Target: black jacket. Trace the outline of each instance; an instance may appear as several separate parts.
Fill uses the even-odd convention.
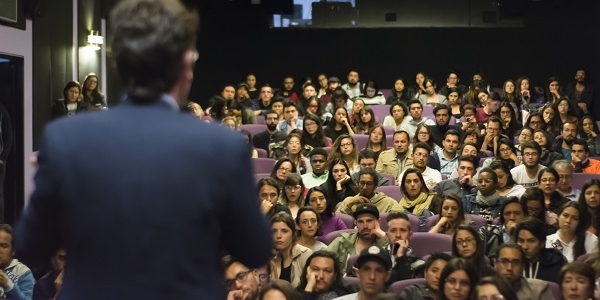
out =
[[[543,248],[540,253],[538,261],[533,263],[527,262],[524,267],[524,276],[527,278],[535,278],[547,281],[558,283],[559,276],[560,270],[563,266],[567,264],[567,260],[561,252],[555,249],[551,249]]]

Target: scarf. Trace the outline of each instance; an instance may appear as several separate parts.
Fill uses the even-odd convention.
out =
[[[497,203],[500,196],[499,195],[497,191],[496,190],[493,194],[486,196],[482,195],[480,191],[478,191],[476,197],[476,201],[479,205],[488,207]]]
[[[339,296],[334,292],[336,291],[331,291],[326,294],[322,295],[318,297],[318,300],[331,300],[336,298]]]
[[[414,207],[412,215],[421,216],[424,210],[429,208],[431,204],[434,194],[424,193],[426,192],[421,192],[417,198],[411,201],[406,195],[400,200],[399,204],[404,210],[408,210]]]

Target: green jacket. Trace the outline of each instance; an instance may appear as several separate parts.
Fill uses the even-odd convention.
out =
[[[355,247],[358,237],[357,231],[352,233],[342,233],[335,239],[331,242],[327,248],[327,250],[336,254],[342,271],[342,275],[346,273],[346,265],[348,257],[352,255],[358,254]],[[383,248],[387,246],[389,242],[388,242],[387,238],[376,238],[375,244]]]

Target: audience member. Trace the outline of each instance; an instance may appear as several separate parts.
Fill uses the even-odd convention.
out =
[[[283,192],[280,197],[279,202],[280,202],[289,208],[290,211],[293,218],[296,218],[298,212],[300,208],[304,207],[306,201],[304,195],[305,187],[301,177],[299,174],[294,173],[289,175],[288,175],[283,185]]]
[[[497,191],[498,178],[495,172],[490,168],[484,168],[480,170],[477,181],[477,194],[468,194],[463,197],[462,202],[465,209],[465,212],[473,215],[477,215],[485,218],[488,224],[492,224],[494,219],[500,216],[502,203],[506,199],[500,196]]]
[[[307,194],[307,198],[311,207],[314,207],[317,212],[320,216],[321,222],[321,232],[323,236],[329,233],[334,231],[347,229],[345,223],[338,217],[334,215],[334,205],[326,198],[327,196],[324,189],[321,187],[317,186],[310,189]]]
[[[590,226],[587,230],[593,234],[598,235],[600,232],[600,179],[592,179],[585,182],[582,188],[582,191],[577,201],[582,207],[586,208],[589,213],[590,217]]]
[[[578,124],[579,130],[579,137],[585,139],[588,143],[590,150],[590,156],[596,157],[600,157],[600,130],[595,120],[590,116],[584,116]]]
[[[359,152],[358,159],[360,170],[371,169],[375,169],[376,164],[375,153],[371,149],[365,148]],[[382,186],[386,186],[390,185],[389,179],[383,176],[376,172],[375,173],[377,176],[377,187]],[[354,182],[359,182],[359,172],[358,172],[351,175],[351,180]]]
[[[423,270],[424,262],[420,259],[412,255],[413,250],[410,247],[410,240],[412,233],[408,216],[402,212],[390,212],[387,217],[388,229],[386,233],[389,243],[388,247],[386,247],[387,252],[391,254],[392,270],[388,283],[391,284],[396,281],[420,277],[423,276]]]
[[[547,210],[545,203],[545,199],[543,191],[537,187],[527,188],[521,197],[521,203],[526,210],[526,215],[532,217],[536,218],[543,222],[546,228],[547,235],[555,233],[558,227],[557,214]]]
[[[572,160],[571,146],[573,143],[577,135],[577,130],[576,123],[564,123],[562,129],[561,133],[561,137],[557,139],[554,143],[552,147],[552,151],[563,154],[564,158],[568,161]]]
[[[297,175],[301,175],[312,172],[312,167],[308,158],[304,157],[303,152],[304,148],[304,144],[302,142],[302,138],[299,129],[288,134],[285,142],[286,148],[286,157],[290,159],[296,168]]]
[[[594,279],[596,278],[596,274],[591,266],[581,262],[573,262],[563,267],[560,271],[559,278],[559,282],[561,289],[563,299],[586,300],[593,299],[595,289],[597,289]]]
[[[323,129],[321,125],[321,121],[317,115],[313,114],[309,114],[304,117],[303,122],[302,136],[301,141],[303,145],[311,150],[318,147],[330,147],[332,143],[325,137]]]
[[[481,277],[482,276],[492,276],[496,275],[495,270],[488,265],[485,258],[483,242],[480,238],[476,230],[472,226],[466,225],[459,225],[454,233],[452,237],[452,256],[462,258],[476,267]]]
[[[297,230],[298,240],[298,244],[305,247],[310,249],[314,252],[320,250],[326,249],[327,245],[322,242],[315,239],[316,236],[320,236],[321,234],[320,229],[321,231],[322,224],[320,216],[316,209],[311,206],[305,206],[300,208],[296,217],[295,220]]]
[[[382,105],[386,103],[386,101],[385,97],[380,91],[378,86],[375,82],[371,81],[367,81],[364,85],[363,88],[364,92],[360,96],[361,99],[363,99],[366,105]]]
[[[358,179],[356,183],[359,189],[359,194],[345,198],[339,207],[336,212],[351,215],[358,205],[366,203],[370,203],[376,206],[380,213],[382,212],[399,211],[400,209],[396,200],[386,195],[382,192],[375,192],[378,183],[376,183],[378,174],[371,168],[366,168],[358,171]]]
[[[107,102],[104,94],[100,91],[98,80],[98,76],[94,73],[89,73],[84,79],[81,94],[84,102],[86,102],[91,110],[95,110],[104,109],[107,107]]]
[[[371,299],[376,299],[376,297],[384,292],[386,287],[386,282],[390,279],[392,264],[388,251],[377,245],[373,245],[361,251],[359,256],[356,261],[354,269],[359,280],[359,292],[352,294],[350,294],[340,297],[334,299],[338,300]]]
[[[260,94],[257,100],[258,106],[259,109],[253,112],[257,115],[262,115],[264,116],[268,111],[272,109],[273,90],[271,86],[267,85],[263,85],[260,90]]]
[[[525,253],[526,258],[526,262],[524,266],[524,277],[529,278],[534,278],[557,283],[559,282],[558,274],[560,269],[567,264],[567,261],[560,251],[552,248],[546,248],[546,227],[543,222],[536,218],[527,217],[516,226],[515,233],[516,243],[522,248]]]
[[[386,150],[381,153],[378,159],[376,167],[377,172],[393,175],[396,179],[400,173],[409,168],[413,167],[413,163],[409,146],[409,134],[405,131],[396,131],[393,136],[394,146],[393,144],[393,149]]]
[[[426,188],[432,189],[437,183],[442,181],[442,177],[439,171],[428,166],[429,162],[430,155],[431,149],[427,144],[423,143],[418,143],[413,146],[413,151],[411,155],[413,163],[413,167],[417,169],[423,177],[424,181],[423,183],[428,187]],[[398,177],[397,181],[401,183],[404,173],[408,170],[404,170]]]
[[[255,148],[263,149],[267,151],[269,158],[270,156],[270,145],[276,143],[274,144],[284,141],[286,138],[286,134],[281,132],[277,130],[278,115],[274,110],[270,110],[266,113],[266,117],[265,119],[267,127],[267,130],[266,130],[253,136],[253,144]]]
[[[406,106],[409,101],[415,97],[405,83],[404,79],[401,77],[397,77],[394,83],[394,87],[392,91],[392,95],[386,99],[386,104],[392,104],[396,102],[400,102]]]
[[[409,121],[408,112],[407,108],[405,103],[401,102],[392,102],[390,106],[390,115],[386,116],[383,121],[383,126],[389,126],[394,128],[394,131],[399,131],[402,126]]]
[[[448,102],[445,95],[440,94],[436,93],[436,85],[434,80],[430,77],[426,77],[423,82],[424,92],[418,98],[420,102],[421,102],[423,106],[428,105],[436,107],[439,105],[447,105]]]
[[[333,113],[333,117],[324,131],[325,135],[326,136],[332,139],[332,141],[336,141],[340,135],[355,135],[348,120],[348,116],[347,111],[344,107],[337,107]]]
[[[81,85],[76,81],[69,81],[65,86],[62,95],[64,97],[56,101],[55,101],[52,107],[51,115],[53,119],[64,116],[72,116],[89,110],[89,106],[87,102],[82,101],[81,94]]]
[[[373,110],[369,107],[365,107],[360,110],[359,115],[360,116],[356,123],[355,128],[354,126],[353,131],[357,134],[363,134],[365,135],[369,133],[372,128],[376,125],[375,116]]]
[[[403,176],[400,181],[400,184],[403,197],[399,202],[402,211],[415,215],[420,218],[420,227],[424,226],[427,219],[431,216],[439,213],[440,204],[441,200],[437,194],[431,192],[426,185],[422,175],[416,168],[410,168],[405,171]]]
[[[498,184],[496,188],[499,196],[504,197],[509,197],[514,196],[519,198],[526,190],[523,186],[516,184],[508,167],[504,161],[498,160],[493,162],[488,166],[496,173],[498,180]]]
[[[484,246],[484,255],[491,259],[495,257],[500,246],[507,243],[515,242],[514,235],[517,224],[525,218],[525,207],[520,203],[518,198],[514,197],[509,197],[502,205],[498,225],[486,225],[480,228],[478,232]]]
[[[427,125],[435,125],[435,122],[432,120],[422,116],[423,112],[423,107],[422,103],[418,100],[412,100],[409,104],[408,108],[409,110],[410,118],[407,123],[401,125],[400,130],[402,131],[406,131],[410,136],[414,136],[418,125],[423,123]]]
[[[356,226],[356,232],[348,233],[342,233],[329,244],[327,250],[336,254],[344,275],[346,272],[346,263],[349,256],[360,253],[372,246],[376,245],[383,248],[388,244],[385,234],[379,227],[379,211],[375,205],[369,203],[365,203],[357,206],[353,214]],[[389,254],[386,254],[388,258],[389,260]]]
[[[501,127],[502,122],[497,116],[492,116],[487,120],[487,124],[485,134],[480,136],[478,142],[482,151],[488,151],[492,152],[494,156],[498,155],[499,147],[499,141],[501,137]]]
[[[463,155],[458,158],[457,176],[453,178],[450,175],[450,179],[444,180],[435,185],[432,190],[439,195],[456,194],[461,200],[466,195],[472,193],[472,191],[475,187],[475,182],[473,178],[476,173],[477,164],[476,157],[471,155]]]
[[[302,273],[307,259],[312,253],[310,249],[298,244],[298,236],[295,234],[296,228],[293,218],[290,214],[284,212],[280,212],[271,217],[272,231],[276,254],[273,260],[275,268],[273,270],[274,278],[284,280],[290,282],[295,288],[299,285]]]
[[[350,70],[347,77],[348,81],[348,82],[342,85],[341,87],[345,92],[348,96],[348,98],[352,98],[360,96],[364,90],[364,84],[362,84],[361,85],[358,71],[354,70]]]
[[[309,189],[313,187],[318,186],[326,182],[328,175],[327,165],[328,153],[322,148],[317,147],[310,152],[309,157],[312,172],[308,172],[302,175],[301,175],[306,188]]]
[[[438,300],[465,300],[469,299],[473,293],[472,285],[474,287],[479,280],[480,276],[476,266],[461,258],[452,258],[446,265],[442,271],[438,283]]]
[[[292,102],[286,102],[284,105],[284,120],[280,121],[277,126],[277,130],[286,134],[289,134],[293,130],[298,129],[302,130],[303,124],[303,120],[298,117],[298,112],[296,104]]]
[[[519,165],[515,167],[510,171],[515,182],[520,185],[526,188],[531,187],[538,186],[539,184],[538,179],[540,171],[546,167],[540,164],[539,163],[539,156],[541,152],[541,148],[535,141],[531,141],[525,143],[521,145],[521,149],[523,157],[523,164]]]
[[[338,159],[343,159],[349,167],[349,174],[353,174],[359,171],[360,167],[358,161],[358,151],[355,140],[351,136],[346,134],[341,134],[334,142],[330,154],[328,163],[331,164],[332,161]]]
[[[375,125],[368,134],[369,135],[369,139],[365,148],[366,149],[371,149],[374,153],[374,159],[376,164],[380,154],[387,149],[386,137],[385,130],[382,125]]]
[[[276,180],[279,189],[282,189],[287,176],[293,173],[297,173],[296,165],[288,158],[282,158],[277,161],[272,170],[270,177]]]
[[[600,161],[595,159],[589,158],[590,151],[586,141],[582,139],[574,140],[571,146],[573,157],[571,162],[574,167],[574,173],[585,173],[600,174]]]
[[[225,255],[221,261],[224,271],[224,285],[228,292],[227,300],[244,299],[253,300],[257,300],[259,295],[259,277],[256,271],[248,268],[238,261],[231,255]]]
[[[442,252],[438,252],[431,254],[424,264],[424,273],[425,283],[424,285],[418,284],[412,285],[407,287],[402,291],[401,296],[402,299],[420,300],[425,300],[436,299],[439,292],[439,286],[440,274],[448,262],[451,258],[451,256]]]
[[[444,135],[442,143],[442,148],[438,150],[437,155],[440,160],[440,173],[448,178],[452,173],[453,171],[457,169],[459,162],[458,157],[459,159],[458,151],[460,147],[460,134],[457,130],[453,129],[448,129]]]
[[[444,200],[441,202],[440,213],[438,221],[429,231],[431,233],[438,233],[450,235],[453,235],[459,225],[469,225],[474,226],[475,224],[469,219],[468,221],[465,215],[461,200],[457,195],[451,194],[442,195]]]
[[[33,290],[33,300],[42,300],[55,299],[59,294],[62,287],[64,275],[64,268],[66,260],[66,252],[64,248],[60,248],[53,256],[51,260],[52,270],[47,273],[43,276],[37,281],[35,283]]]
[[[587,253],[591,253],[597,251],[598,238],[593,234],[587,230],[590,225],[590,216],[586,208],[575,201],[570,201],[562,207],[558,214],[558,221],[559,227],[558,231],[554,234],[547,236],[546,241],[546,248],[553,248],[561,252],[566,258],[568,262],[572,262],[579,257]]]
[[[259,199],[261,202],[260,206],[263,213],[269,217],[274,215],[279,212],[285,212],[291,215],[291,213],[288,207],[278,202],[280,194],[280,189],[279,185],[275,179],[270,177],[266,178],[263,178],[258,181],[257,187]]]
[[[11,225],[7,224],[0,224],[0,246],[2,250],[0,253],[0,277],[0,297],[10,299],[21,300],[32,299],[35,281],[31,270],[25,265],[14,258],[15,254],[15,250],[13,248],[13,229]],[[60,281],[62,286],[62,275]]]
[[[544,168],[538,175],[539,189],[543,192],[544,196],[544,203],[547,210],[559,216],[559,212],[566,203],[571,201],[564,197],[557,191],[557,183],[559,179],[559,175],[554,169],[550,168]]]
[[[358,188],[355,183],[351,180],[349,167],[344,160],[340,158],[336,158],[329,162],[328,176],[327,181],[320,185],[326,190],[328,203],[330,200],[333,206],[333,207],[348,197],[354,196],[357,194]]]
[[[473,297],[477,299],[491,299],[514,300],[518,300],[517,296],[513,288],[504,278],[496,276],[487,276],[489,277],[484,277],[480,280],[475,288],[475,293],[474,291]]]
[[[332,299],[354,292],[351,288],[347,286],[343,283],[343,275],[341,271],[340,265],[335,254],[324,250],[316,251],[307,259],[305,268],[304,268],[298,290],[302,292],[303,298],[305,300]]]

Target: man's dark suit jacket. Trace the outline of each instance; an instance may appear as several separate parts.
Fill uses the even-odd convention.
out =
[[[272,240],[266,217],[260,212],[248,147],[239,134],[222,127],[202,122],[192,116],[179,113],[162,101],[151,105],[124,104],[111,110],[62,119],[46,126],[38,156],[39,169],[35,177],[36,188],[14,234],[15,247],[20,259],[31,265],[48,260],[60,245],[65,245],[68,256],[60,299],[225,299],[222,268],[220,264],[221,250],[226,250],[249,268],[257,268],[267,263],[271,254]]]

